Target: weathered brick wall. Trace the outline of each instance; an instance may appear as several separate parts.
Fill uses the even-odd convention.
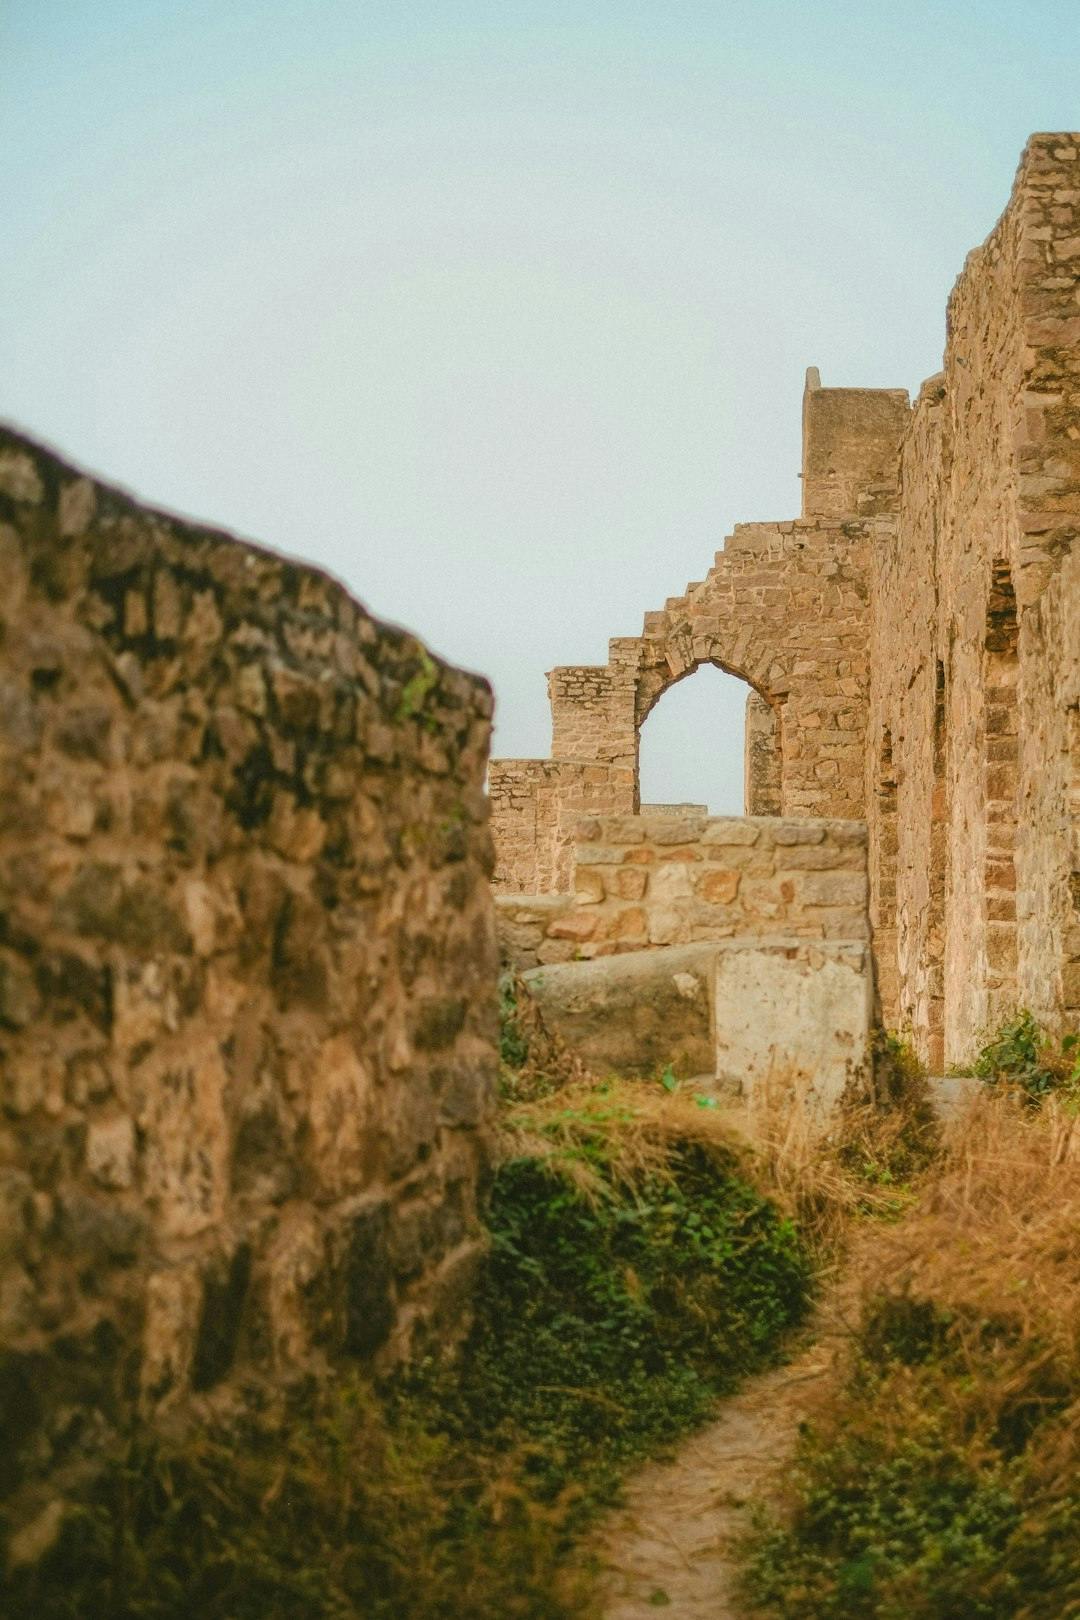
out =
[[[420,1335],[451,1336],[462,1319],[480,1245],[475,1195],[495,1071],[495,951],[483,778],[492,699],[484,683],[436,662],[414,638],[376,623],[332,579],[232,539],[143,509],[6,430],[0,438],[0,1380],[4,1494],[16,1530],[128,1421],[244,1372],[284,1376],[343,1357],[392,1361]]]
[[[501,759],[490,762],[488,781],[493,839],[501,854],[493,879],[496,890],[513,893],[567,892],[571,886],[573,829],[581,813],[616,810],[632,813],[632,789],[609,764],[574,760]]]
[[[783,935],[822,939],[867,940],[866,825],[851,820],[639,816],[580,818],[577,829],[573,906],[551,904],[549,897],[500,896],[497,902],[501,933],[509,953],[523,966],[597,957],[671,944]]]
[[[1076,300],[1080,262],[1080,136],[1035,136],[1025,152],[1009,206],[989,240],[970,256],[950,300],[945,370],[924,386],[903,450],[900,528],[879,547],[873,601],[871,729],[867,763],[875,928],[881,982],[894,1020],[912,1029],[931,1063],[968,1059],[982,1032],[1023,1003],[1052,1025],[1075,1025],[1080,1004],[1077,892],[1077,707],[1080,684],[1077,535],[1080,524],[1080,320]]]

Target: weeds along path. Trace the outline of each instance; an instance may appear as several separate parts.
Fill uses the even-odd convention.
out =
[[[628,1481],[624,1503],[603,1525],[593,1547],[603,1569],[601,1612],[605,1620],[652,1620],[660,1608],[669,1610],[674,1620],[741,1620],[734,1595],[735,1565],[731,1553],[732,1542],[746,1526],[748,1502],[765,1495],[794,1450],[799,1425],[828,1386],[837,1360],[850,1339],[855,1298],[854,1265],[846,1266],[843,1275],[825,1282],[821,1299],[787,1364],[751,1378],[724,1406],[719,1417],[685,1441],[670,1460],[647,1465]]]

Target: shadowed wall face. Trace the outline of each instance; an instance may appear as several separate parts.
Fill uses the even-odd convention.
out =
[[[376,623],[330,579],[224,536],[152,513],[82,477],[24,439],[0,434],[0,1207],[0,1322],[6,1510],[17,1531],[91,1462],[114,1429],[252,1369],[285,1377],[348,1357],[389,1364],[426,1338],[451,1339],[463,1317],[480,1246],[476,1201],[481,1132],[495,1088],[494,949],[484,774],[492,702],[486,684],[435,661],[414,638]]]

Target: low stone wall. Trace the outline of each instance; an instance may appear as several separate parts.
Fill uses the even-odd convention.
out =
[[[488,884],[491,856],[483,782],[492,701],[486,684],[435,661],[413,637],[375,622],[330,578],[225,536],[141,508],[7,430],[0,435],[0,1395],[5,1515],[19,1550],[116,1433],[193,1393],[211,1393],[240,1373],[285,1377],[348,1357],[384,1364],[404,1355],[417,1337],[451,1338],[462,1322],[481,1244],[475,1195],[495,1077],[495,940]]]
[[[763,936],[671,946],[531,969],[523,977],[546,1020],[597,1075],[651,1076],[670,1064],[679,1078],[694,1077],[708,1090],[711,1079],[724,1091],[742,1097],[752,1109],[799,1100],[808,1126],[824,1127],[843,1093],[866,1075],[873,1010],[873,978],[867,941]]]
[[[503,955],[521,971],[540,965],[570,961],[575,958],[576,946],[573,937],[559,938],[558,925],[565,916],[576,911],[573,894],[558,893],[533,895],[501,894],[494,897],[499,940]]]
[[[546,904],[548,897],[500,897],[500,925],[512,956],[518,940],[525,946],[519,965],[611,955],[662,945],[772,935],[830,939],[868,939],[865,824],[857,821],[650,815],[579,818],[576,833],[573,907]]]

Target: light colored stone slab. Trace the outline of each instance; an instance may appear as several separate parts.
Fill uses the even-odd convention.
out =
[[[719,942],[714,946],[715,1046],[717,1081],[739,1089],[752,1107],[779,1097],[798,1096],[803,1100],[809,1120],[820,1127],[829,1117],[847,1086],[864,1071],[872,1019],[872,977],[869,946],[861,941],[830,941],[780,937]]]

